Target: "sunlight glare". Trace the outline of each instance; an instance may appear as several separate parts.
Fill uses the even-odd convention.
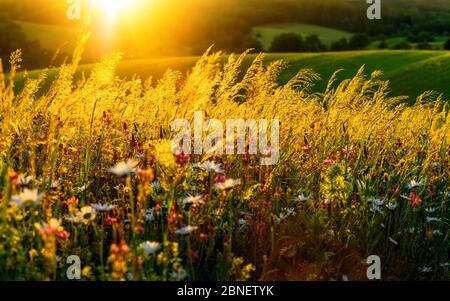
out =
[[[130,8],[138,2],[141,0],[92,0],[93,4],[103,13],[108,20],[109,22],[113,22],[117,17],[119,14],[123,14],[126,10]]]

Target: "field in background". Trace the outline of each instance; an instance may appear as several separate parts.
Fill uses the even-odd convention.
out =
[[[360,51],[325,53],[283,54],[267,54],[267,62],[282,59],[290,65],[280,76],[280,83],[285,83],[302,68],[310,68],[322,75],[322,80],[317,82],[315,90],[323,91],[329,78],[335,70],[344,69],[338,76],[340,80],[352,77],[362,65],[366,66],[367,73],[377,70],[383,70],[382,79],[390,80],[393,95],[406,95],[413,99],[427,90],[433,90],[444,94],[445,99],[450,99],[450,86],[447,79],[450,72],[450,52],[438,51],[408,51],[379,50],[375,51]],[[160,78],[168,68],[186,72],[194,65],[198,57],[180,57],[176,58],[164,58],[128,61],[120,62],[117,73],[121,77],[131,78],[135,73],[144,79],[150,76],[156,79]],[[92,65],[83,65],[79,67],[78,76],[91,70]],[[20,73],[15,87],[19,89],[23,86],[24,74]],[[59,69],[50,69],[48,79],[48,84],[57,74]],[[247,68],[256,55],[250,55],[246,60],[242,68]],[[28,73],[29,77],[36,78],[41,71],[37,70]],[[425,78],[434,80],[423,80]]]
[[[330,28],[319,26],[306,24],[296,23],[283,23],[281,24],[274,24],[254,27],[252,31],[252,36],[260,41],[266,51],[270,48],[272,42],[275,37],[281,34],[294,32],[295,33],[302,34],[304,38],[309,35],[317,35],[320,39],[325,45],[330,46],[333,42],[337,41],[342,38],[348,38],[352,36],[352,34],[347,32]]]
[[[442,50],[443,48],[444,43],[447,41],[448,37],[446,36],[436,36],[434,41],[429,43],[433,48],[434,49],[438,50]],[[408,42],[407,38],[405,37],[394,37],[396,38],[392,38],[386,39],[386,44],[387,48],[391,48],[394,47],[399,44],[404,42]],[[373,50],[378,49],[379,46],[381,42],[380,40],[375,40],[377,41],[373,41],[369,46],[368,49]],[[419,43],[408,43],[410,44],[412,48],[417,48],[417,47]]]
[[[53,25],[48,25],[29,22],[17,21],[16,23],[21,26],[25,34],[29,40],[38,40],[44,49],[52,50],[56,50],[63,47],[68,49],[72,49],[75,45],[77,36],[79,31],[75,28]]]

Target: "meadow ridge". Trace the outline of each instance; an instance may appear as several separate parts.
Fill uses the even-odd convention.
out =
[[[447,79],[450,71],[450,52],[446,51],[385,50],[373,50],[369,51],[359,51],[316,53],[266,54],[265,63],[281,59],[289,65],[280,75],[279,80],[281,84],[285,83],[301,69],[306,68],[312,69],[321,75],[322,79],[316,81],[316,91],[323,91],[329,79],[336,70],[342,70],[337,77],[342,80],[354,76],[361,66],[365,66],[367,74],[376,70],[382,70],[381,79],[390,81],[392,94],[398,96],[405,95],[410,97],[410,102],[425,91],[432,90],[438,93],[443,93],[444,99],[450,99],[450,86]],[[174,58],[158,58],[122,61],[117,68],[117,76],[131,78],[134,74],[144,79],[151,76],[155,79],[160,78],[168,68],[186,72],[193,67],[199,57],[178,57]],[[94,65],[81,65],[78,69],[78,78],[83,73],[88,74]],[[48,75],[49,81],[43,86],[48,88],[51,81],[58,73],[58,69],[49,69]],[[23,85],[25,73],[19,73],[15,88],[20,89]],[[256,55],[250,55],[245,60],[242,67],[245,71]],[[37,78],[41,70],[27,72],[27,76],[31,78]],[[424,81],[423,77],[433,79]]]
[[[349,38],[353,35],[347,32],[330,28],[315,25],[296,23],[283,23],[279,24],[270,24],[261,26],[257,26],[253,27],[252,32],[252,36],[257,39],[260,40],[263,46],[266,51],[270,48],[272,42],[275,37],[283,33],[300,33],[304,37],[311,35],[317,35],[324,44],[328,46],[342,38]]]

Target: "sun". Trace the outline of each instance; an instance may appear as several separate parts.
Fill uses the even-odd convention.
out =
[[[131,8],[141,0],[91,0],[94,6],[104,14],[110,21],[116,19],[119,14],[123,14],[124,13],[130,8]]]

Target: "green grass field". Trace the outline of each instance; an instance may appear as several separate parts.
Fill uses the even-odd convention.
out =
[[[285,23],[281,24],[274,24],[254,27],[252,31],[252,36],[260,40],[265,50],[269,49],[274,38],[274,37],[283,33],[288,33],[292,32],[302,34],[304,37],[312,34],[318,35],[322,42],[328,46],[332,43],[342,38],[348,38],[352,36],[352,34],[347,32],[324,27],[306,24],[294,23]]]
[[[41,44],[44,49],[52,50],[56,50],[60,48],[65,48],[69,49],[73,48],[76,42],[76,38],[78,34],[78,30],[74,28],[59,26],[47,25],[28,22],[18,21],[15,23],[19,24],[29,40],[38,40]]]
[[[373,70],[383,70],[382,79],[391,81],[391,90],[393,95],[407,95],[413,100],[424,91],[433,90],[444,94],[445,99],[450,99],[450,83],[448,79],[450,72],[450,52],[438,51],[401,51],[386,50],[382,51],[361,51],[320,53],[310,54],[306,53],[298,54],[268,54],[266,62],[282,59],[288,62],[289,66],[280,76],[280,83],[284,83],[302,68],[311,68],[322,76],[323,80],[318,82],[315,89],[322,92],[328,80],[335,70],[344,69],[337,78],[341,80],[352,77],[362,65],[366,65],[366,73],[370,74]],[[117,67],[117,74],[121,77],[131,78],[135,73],[143,78],[150,76],[158,80],[168,68],[187,72],[195,63],[198,57],[179,57],[177,58],[167,58],[124,61]],[[20,89],[23,85],[25,74],[20,73],[16,82],[16,88]],[[79,69],[79,77],[83,72],[88,74],[93,65],[82,65]],[[48,84],[57,74],[59,69],[50,69],[48,76]],[[36,78],[40,71],[36,70],[28,73],[27,77]],[[245,64],[247,67],[254,56],[249,56]]]
[[[436,36],[434,42],[432,42],[428,43],[435,49],[439,49],[437,50],[443,49],[443,44],[447,41],[448,37],[446,36]],[[406,41],[407,43],[407,38],[405,37],[396,37],[394,38],[390,38],[386,40],[386,44],[388,48],[394,47],[396,45]],[[373,50],[377,50],[381,42],[380,40],[376,40],[378,41],[374,41],[369,45],[368,49]],[[410,44],[413,48],[417,48],[418,43],[410,43]]]

